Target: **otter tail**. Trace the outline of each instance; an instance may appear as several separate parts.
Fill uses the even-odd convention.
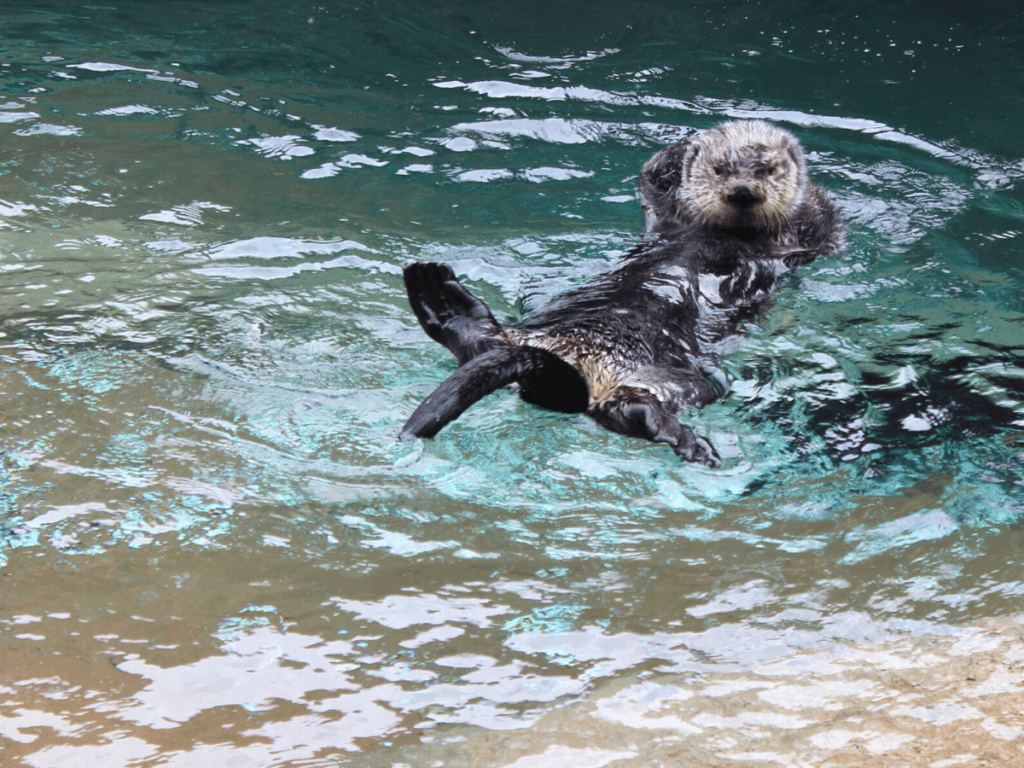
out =
[[[457,280],[451,268],[445,264],[430,262],[418,262],[405,267],[403,275],[410,303],[417,318],[428,336],[448,348],[462,365],[483,352],[505,344],[501,337],[501,328],[484,302],[465,289]]]
[[[589,401],[589,387],[583,375],[559,357],[546,350],[532,347],[508,345],[485,351],[464,363],[430,395],[418,407],[401,431],[399,439],[404,441],[417,437],[432,437],[482,397],[502,387],[517,383],[522,399],[552,410],[571,413],[585,411]]]

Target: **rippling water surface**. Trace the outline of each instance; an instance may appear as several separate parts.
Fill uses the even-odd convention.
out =
[[[982,2],[971,17],[951,5],[755,3],[423,4],[395,3],[153,3],[3,5],[0,44],[0,745],[7,766],[393,766],[788,766],[1020,764],[1024,732],[1024,654],[1018,617],[1024,607],[1024,285],[1023,18]],[[850,223],[849,249],[795,272],[770,308],[724,355],[732,394],[690,418],[727,459],[721,471],[683,464],[669,451],[495,393],[430,442],[395,443],[401,424],[455,363],[420,331],[403,295],[401,266],[418,259],[444,260],[507,321],[610,266],[639,240],[638,169],[656,149],[726,118],[770,117],[801,137],[817,181],[830,188]]]

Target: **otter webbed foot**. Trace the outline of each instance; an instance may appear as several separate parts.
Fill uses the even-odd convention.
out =
[[[450,350],[461,365],[477,355],[502,343],[499,338],[501,330],[486,304],[459,283],[449,265],[432,262],[415,262],[402,271],[411,307],[427,335]]]
[[[615,399],[606,400],[592,407],[587,413],[601,426],[618,433],[666,444],[672,447],[676,454],[689,462],[701,463],[713,469],[723,464],[716,450],[707,439],[695,434],[691,427],[681,423],[650,394],[641,392],[620,393]]]

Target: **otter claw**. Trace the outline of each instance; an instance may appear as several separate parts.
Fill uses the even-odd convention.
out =
[[[695,453],[695,458],[690,460],[700,461],[699,462],[710,468],[720,468],[723,462],[712,444],[704,438],[698,436],[696,439],[698,449]]]
[[[682,429],[679,435],[679,441],[672,446],[676,454],[688,462],[703,464],[711,468],[717,468],[722,466],[722,462],[717,452],[708,440],[695,434],[692,429],[682,424]]]

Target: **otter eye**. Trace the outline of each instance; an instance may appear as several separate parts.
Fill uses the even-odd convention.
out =
[[[724,166],[721,164],[715,164],[713,168],[714,173],[719,176],[724,172]]]

